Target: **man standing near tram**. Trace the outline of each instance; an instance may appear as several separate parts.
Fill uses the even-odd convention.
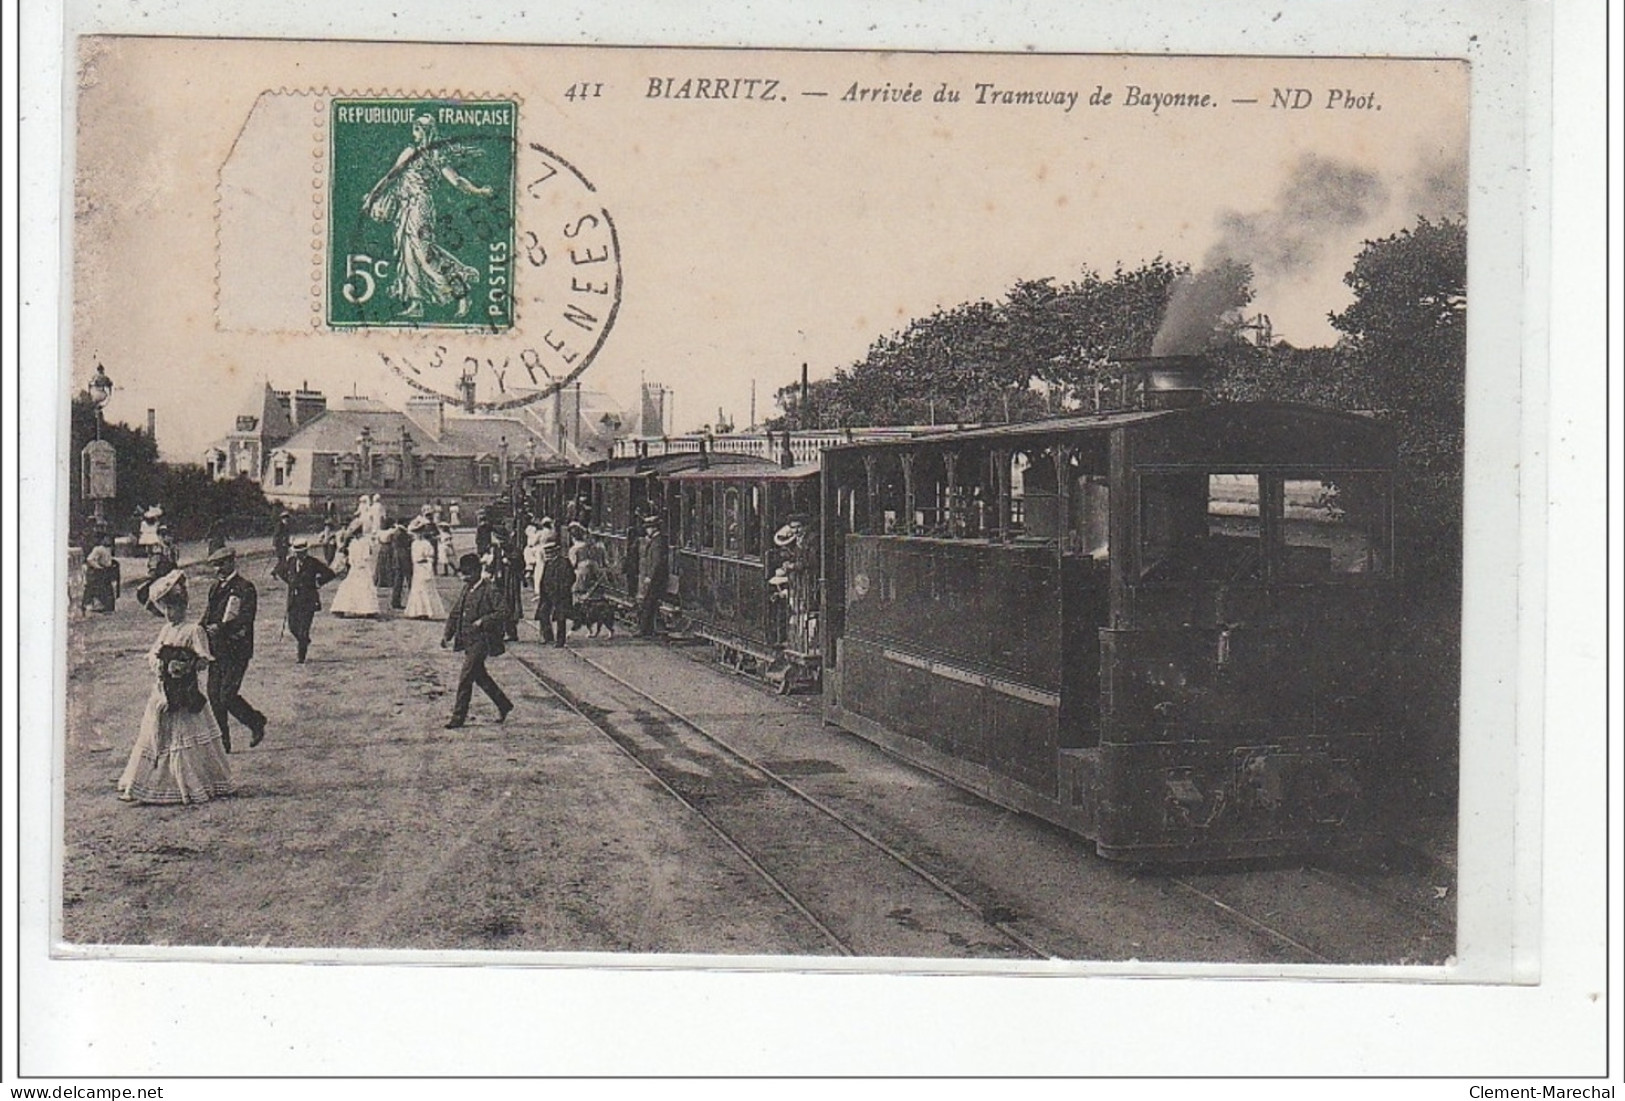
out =
[[[638,637],[651,637],[655,636],[660,602],[665,594],[669,579],[669,548],[658,516],[652,513],[644,517],[644,536],[639,545],[637,603]]]

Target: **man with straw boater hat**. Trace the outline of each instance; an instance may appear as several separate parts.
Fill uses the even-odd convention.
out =
[[[335,572],[319,559],[309,554],[310,542],[306,537],[294,538],[291,544],[291,555],[277,566],[273,572],[287,584],[286,623],[297,644],[297,663],[305,664],[310,641],[310,632],[316,611],[320,609],[319,587],[337,577]]]
[[[504,654],[507,613],[506,606],[477,554],[462,555],[458,566],[465,583],[448,616],[441,646],[450,646],[464,655],[457,686],[452,715],[446,725],[447,730],[465,726],[474,686],[478,684],[498,709],[498,723],[503,722],[514,706],[486,669],[486,658]]]
[[[255,586],[238,572],[236,552],[228,546],[215,551],[205,560],[216,570],[216,579],[210,587],[201,623],[208,636],[215,660],[209,675],[208,700],[222,733],[226,750],[231,751],[228,715],[236,718],[250,730],[250,747],[257,746],[265,737],[266,717],[240,696],[241,685],[254,651],[254,625],[257,612],[257,591]]]

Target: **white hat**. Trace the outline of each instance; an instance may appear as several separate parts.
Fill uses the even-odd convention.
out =
[[[184,585],[187,576],[182,571],[177,569],[165,574],[153,582],[147,591],[147,603],[154,606],[161,604],[165,599],[176,587]]]

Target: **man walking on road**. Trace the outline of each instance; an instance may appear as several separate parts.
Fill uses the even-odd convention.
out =
[[[305,664],[310,641],[310,632],[315,613],[320,608],[319,587],[335,578],[336,574],[327,564],[309,554],[309,541],[300,537],[291,544],[292,555],[277,567],[274,573],[288,585],[286,612],[287,628],[297,641],[297,663]]]
[[[257,590],[253,584],[237,572],[236,553],[229,547],[224,547],[209,555],[207,562],[216,568],[217,578],[210,587],[201,623],[208,637],[215,660],[209,672],[208,700],[222,733],[226,750],[231,751],[228,715],[235,717],[251,731],[250,747],[257,746],[265,737],[266,717],[240,696],[241,685],[253,653],[255,620],[257,611]]]
[[[464,657],[458,681],[452,714],[445,728],[454,729],[465,726],[474,686],[478,685],[497,707],[499,724],[504,721],[514,706],[485,668],[486,657],[503,654],[507,611],[490,578],[483,572],[479,555],[465,553],[458,564],[465,583],[448,616],[441,645],[462,653]]]

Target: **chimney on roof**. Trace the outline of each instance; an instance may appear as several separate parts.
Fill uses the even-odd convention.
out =
[[[154,408],[147,408],[147,434],[149,439],[156,442],[156,416]]]
[[[327,400],[323,392],[309,390],[303,382],[300,388],[292,394],[289,407],[290,419],[296,428],[304,427],[324,413],[327,408]]]
[[[406,404],[406,415],[437,441],[443,436],[445,428],[445,403],[438,397],[423,395],[410,397]]]

